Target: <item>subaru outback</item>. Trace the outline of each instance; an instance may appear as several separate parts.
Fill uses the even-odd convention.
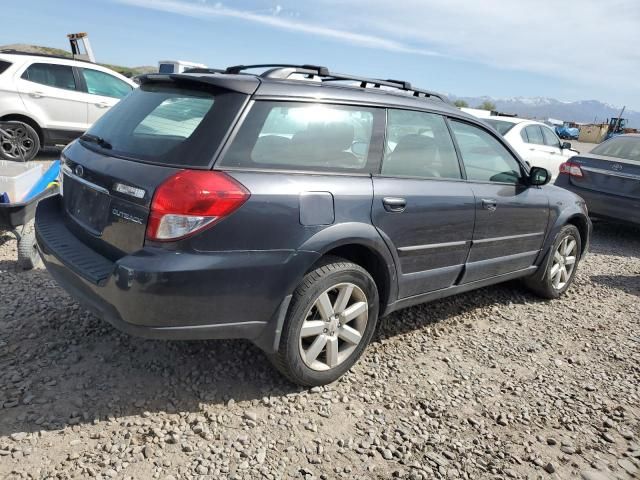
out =
[[[542,168],[530,168],[494,130],[452,106],[446,97],[403,81],[371,79],[339,74],[319,66],[261,65],[178,74],[151,74],[141,77],[141,86],[103,116],[88,132],[65,149],[62,155],[62,195],[39,203],[36,220],[38,248],[52,277],[71,295],[114,326],[130,334],[163,339],[244,338],[259,346],[289,379],[302,385],[322,385],[336,380],[355,364],[372,337],[378,318],[405,307],[513,279],[521,279],[543,298],[556,299],[569,288],[588,246],[591,227],[583,199],[568,191],[547,184],[551,174]]]

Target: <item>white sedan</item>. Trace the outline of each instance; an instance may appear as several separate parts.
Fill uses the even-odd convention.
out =
[[[572,150],[570,142],[562,142],[552,129],[543,123],[514,117],[493,116],[482,119],[500,133],[520,155],[523,159],[533,166],[546,168],[552,175],[553,180],[558,176],[560,165],[569,158],[575,156],[578,152]]]

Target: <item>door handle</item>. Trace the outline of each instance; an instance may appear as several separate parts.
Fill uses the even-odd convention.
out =
[[[394,213],[399,213],[404,211],[406,207],[407,203],[406,198],[396,197],[385,197],[381,200],[386,211]]]
[[[97,106],[99,108],[109,108],[109,104],[102,102],[100,103],[96,103],[95,106]]]
[[[38,91],[32,91],[34,92],[30,92],[29,95],[30,96],[33,98],[41,98],[43,97],[43,93]]]
[[[497,201],[494,199],[482,199],[482,207],[487,210],[490,211],[495,211],[497,208]]]

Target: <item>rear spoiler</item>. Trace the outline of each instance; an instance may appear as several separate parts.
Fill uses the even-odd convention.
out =
[[[213,86],[244,94],[250,95],[254,93],[260,84],[260,80],[253,76],[244,75],[216,74],[207,73],[207,74],[192,73],[178,74],[166,74],[152,73],[142,75],[137,78],[141,85],[152,83],[193,83]]]

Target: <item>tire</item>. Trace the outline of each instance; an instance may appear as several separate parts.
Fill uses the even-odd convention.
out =
[[[581,237],[578,229],[572,225],[565,225],[557,235],[546,259],[542,276],[537,275],[525,280],[525,284],[528,288],[541,297],[547,299],[557,299],[570,287],[575,277],[582,251]],[[574,244],[571,243],[575,241],[575,245],[567,255],[567,248]],[[561,271],[563,266],[568,276],[563,277]],[[573,263],[567,263],[568,258],[573,258]],[[558,254],[565,260],[559,262]]]
[[[31,222],[24,226],[18,241],[18,269],[23,270],[30,270],[41,264],[41,259],[37,250],[36,245],[34,224]]]
[[[24,122],[14,121],[3,122],[0,128],[0,158],[8,160],[19,161],[29,161],[35,158],[41,147],[39,135],[34,128]]]
[[[350,369],[357,361],[370,341],[375,329],[379,312],[379,299],[377,287],[371,275],[362,267],[337,257],[328,257],[305,276],[295,291],[283,327],[278,352],[269,357],[276,368],[294,383],[305,386],[318,386],[334,382]],[[335,315],[346,311],[348,316]],[[306,336],[302,335],[304,325]]]

